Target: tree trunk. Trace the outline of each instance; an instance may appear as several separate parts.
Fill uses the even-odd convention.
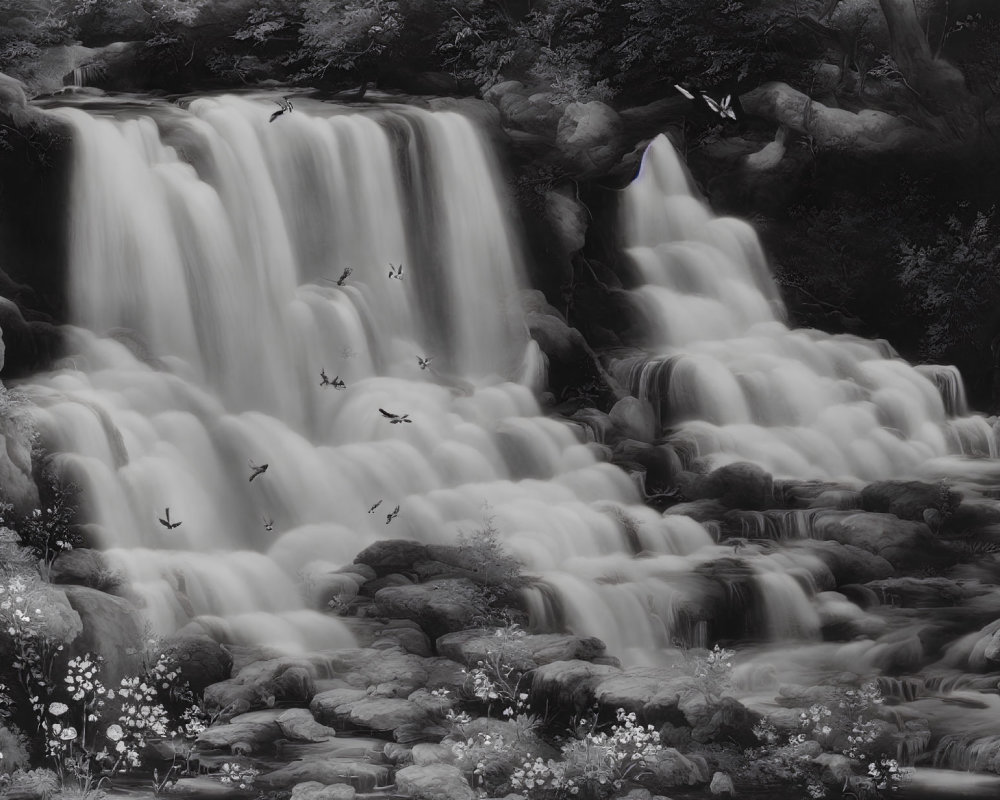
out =
[[[968,92],[962,72],[947,61],[936,58],[918,19],[913,0],[878,0],[890,33],[892,55],[900,71],[927,111],[932,115],[948,117],[952,130],[960,136],[974,135],[979,129],[980,111],[977,100]]]

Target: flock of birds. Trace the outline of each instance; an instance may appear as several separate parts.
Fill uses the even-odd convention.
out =
[[[348,388],[346,383],[338,374],[331,380],[323,367],[320,371],[320,387],[332,386],[336,391]],[[408,424],[413,422],[408,413],[397,414],[380,407],[379,411],[382,417],[389,420],[390,424]],[[269,464],[256,464],[251,458],[248,462],[251,472],[248,482],[252,482],[268,470]],[[269,122],[273,122],[278,117],[293,110],[292,102],[287,98],[282,98],[282,101],[276,101],[281,108],[270,116]],[[169,531],[182,525],[182,521],[171,521],[170,508],[166,507],[164,517],[158,517],[160,524]],[[323,278],[321,279],[343,287],[353,271],[348,265],[337,279]],[[396,265],[389,263],[389,279],[403,280],[403,263]],[[420,370],[427,370],[434,357],[416,356]],[[400,506],[398,503],[393,510],[385,516],[387,526],[400,514]],[[275,521],[265,514],[262,519],[266,531],[273,531]],[[380,499],[368,509],[368,514],[373,515],[384,500]]]

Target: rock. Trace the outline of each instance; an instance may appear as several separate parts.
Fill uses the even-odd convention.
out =
[[[649,442],[658,436],[655,417],[652,407],[648,401],[632,397],[626,397],[616,402],[609,413],[609,417],[618,430],[621,437],[636,440],[640,442]]]
[[[585,103],[574,102],[567,105],[558,122],[556,133],[556,143],[574,165],[585,171],[604,171],[614,166],[624,153],[623,124],[617,112],[605,103],[597,100]]]
[[[812,524],[812,533],[816,538],[831,539],[844,544],[855,546],[882,557],[897,569],[923,567],[950,556],[923,523],[900,519],[894,515],[864,512],[836,511],[817,511]]]
[[[945,516],[958,507],[962,499],[961,494],[938,485],[916,481],[880,481],[865,486],[861,493],[862,509],[866,511],[892,514],[900,518],[915,521],[924,521],[924,512],[930,508]]]
[[[453,764],[456,756],[449,745],[426,743],[418,743],[412,747],[411,755],[412,763],[419,766],[426,766],[430,764],[442,763]]]
[[[257,752],[267,745],[271,745],[274,741],[282,736],[282,731],[277,721],[283,712],[277,709],[242,714],[235,717],[228,723],[210,727],[198,735],[196,742],[200,747],[211,749],[233,748],[237,744],[246,744],[253,752]]]
[[[324,756],[317,759],[304,759],[292,762],[257,778],[256,785],[266,790],[280,790],[302,783],[316,783],[327,786],[340,784],[351,785],[361,792],[370,792],[377,786],[385,786],[389,780],[389,770],[387,766],[352,759]]]
[[[551,141],[554,137],[561,115],[561,109],[553,103],[553,96],[548,93],[529,94],[529,90],[518,81],[504,81],[493,86],[484,93],[483,99],[495,106],[499,110],[501,123],[505,127],[542,136]]]
[[[734,698],[724,696],[719,702],[700,708],[697,716],[688,710],[684,711],[692,726],[692,738],[699,743],[724,742],[732,742],[742,747],[751,747],[757,744],[757,739],[753,732],[753,728],[760,720],[760,715],[750,711]]]
[[[436,638],[446,633],[467,628],[475,612],[467,600],[476,593],[475,584],[466,579],[444,579],[408,586],[389,587],[379,590],[375,595],[376,608],[381,615],[415,620],[431,638]]]
[[[539,667],[531,673],[531,704],[537,708],[558,708],[565,709],[567,713],[588,709],[596,699],[595,690],[603,681],[622,672],[620,668],[608,665],[600,665],[578,660],[553,662]]]
[[[355,564],[365,565],[373,569],[379,578],[392,573],[407,573],[416,561],[424,560],[428,558],[426,546],[412,541],[400,539],[392,539],[375,542],[356,556],[354,560]]]
[[[282,734],[290,740],[308,742],[320,742],[336,736],[336,731],[332,728],[323,725],[317,722],[308,709],[292,708],[282,712],[274,719]]]
[[[583,638],[569,634],[537,634],[523,636],[504,643],[504,662],[523,672],[539,666],[557,661],[581,660],[588,661],[605,654],[605,644],[595,637]],[[478,629],[453,632],[439,638],[436,643],[438,653],[457,662],[473,665],[497,651],[498,639],[492,632],[486,633]]]
[[[357,791],[351,786],[344,784],[325,785],[315,781],[307,781],[293,786],[290,800],[354,800]]]
[[[836,753],[821,753],[812,759],[813,763],[820,765],[823,770],[823,781],[845,786],[853,776],[853,764],[846,756]]]
[[[396,696],[404,696],[419,688],[429,684],[432,669],[441,665],[438,659],[424,659],[397,649],[356,648],[340,650],[329,654],[328,669],[343,679],[349,686],[364,689],[371,687],[390,686],[396,687]]]
[[[107,685],[115,684],[122,676],[139,674],[141,666],[141,656],[139,652],[143,638],[143,627],[140,614],[132,604],[124,599],[85,586],[67,585],[63,590],[70,606],[79,615],[83,631],[67,646],[67,657],[89,654],[103,656],[102,678]]]
[[[28,405],[7,404],[0,422],[0,484],[3,488],[4,499],[11,504],[18,513],[26,514],[39,505],[39,497],[32,470],[32,443],[30,433],[35,427],[28,414]],[[3,366],[5,353],[3,339],[4,331],[10,337],[9,325],[0,317],[4,330],[0,330],[0,370]],[[3,86],[2,78],[7,77],[0,74],[0,104],[2,104]],[[14,304],[0,298],[0,311],[5,306]],[[17,317],[22,316],[15,305],[13,310]],[[64,554],[77,551],[64,551]]]
[[[398,742],[389,742],[384,745],[383,754],[385,759],[394,765],[400,766],[412,763],[412,748]]]
[[[575,192],[568,186],[560,186],[546,192],[544,196],[544,205],[546,218],[560,248],[567,256],[580,251],[584,247],[589,219],[588,211],[577,198]]]
[[[712,795],[719,796],[729,796],[731,797],[735,795],[735,788],[732,779],[725,773],[717,771],[713,774],[709,788]]]
[[[244,684],[235,679],[229,679],[212,684],[205,688],[203,697],[206,707],[211,711],[221,714],[222,718],[229,718],[252,710],[272,707],[276,701],[274,695],[265,687]]]
[[[699,764],[689,759],[674,748],[668,747],[663,750],[655,761],[649,764],[650,774],[648,781],[649,785],[656,791],[668,790],[672,788],[702,784],[708,782],[708,775]]]
[[[209,685],[223,681],[229,677],[232,665],[232,657],[218,642],[206,636],[175,636],[165,640],[164,649],[175,661],[183,678],[197,694],[202,694]]]
[[[346,726],[351,725],[375,731],[388,732],[406,724],[425,724],[429,719],[427,712],[419,705],[407,699],[371,696],[361,690],[342,689],[319,693],[313,699],[310,705],[310,710],[315,718],[323,724]]]
[[[744,162],[747,169],[756,172],[766,172],[775,169],[781,162],[786,152],[786,144],[790,130],[784,126],[779,126],[774,139],[758,151],[746,156]]]
[[[755,464],[747,462],[738,462],[717,468],[699,482],[699,489],[701,497],[713,498],[730,508],[746,510],[763,510],[772,506],[774,501],[773,481],[771,475]]]
[[[360,590],[365,594],[373,597],[380,589],[390,587],[411,585],[416,582],[413,578],[397,573],[389,573],[389,574],[366,582]]]
[[[399,791],[420,800],[474,800],[475,794],[459,769],[449,764],[431,764],[421,766],[415,765],[406,767],[397,772],[396,781]]]
[[[861,548],[851,545],[844,545],[834,541],[800,540],[802,541],[786,543],[790,546],[807,550],[822,560],[832,574],[837,586],[852,584],[865,584],[872,581],[892,576],[895,571],[892,565],[883,558]]]

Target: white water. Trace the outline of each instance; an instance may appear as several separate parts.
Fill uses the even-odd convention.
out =
[[[659,136],[646,151],[638,177],[624,193],[622,216],[626,249],[644,284],[636,292],[652,326],[651,356],[619,362],[616,371],[637,396],[651,400],[663,426],[675,427],[675,439],[716,465],[739,460],[753,461],[779,476],[865,481],[933,473],[947,468],[947,455],[998,456],[995,434],[984,418],[967,415],[961,381],[953,367],[914,367],[896,357],[886,343],[810,330],[791,330],[783,323],[783,308],[752,227],[737,219],[715,217],[692,193],[683,167],[666,136]]]
[[[267,100],[226,97],[194,100],[189,107],[55,109],[73,127],[76,156],[69,215],[72,328],[67,359],[25,388],[37,403],[39,426],[83,490],[94,538],[133,581],[155,630],[168,633],[192,622],[226,640],[316,648],[350,640],[337,618],[305,609],[301,576],[341,567],[378,537],[449,543],[481,526],[489,514],[511,550],[544,579],[574,631],[605,637],[613,652],[667,645],[681,624],[678,609],[701,605],[713,591],[704,580],[676,589],[669,579],[720,553],[703,527],[684,517],[661,517],[643,506],[628,475],[597,460],[568,427],[542,416],[530,388],[544,368],[520,318],[521,262],[495,163],[472,124],[456,113],[397,108],[362,114],[305,101],[272,124]],[[624,507],[637,525],[643,549],[663,557],[634,561],[615,509]],[[778,592],[775,613],[796,590],[776,576],[762,578]],[[390,425],[378,408],[412,415],[413,424]],[[347,382],[345,391],[320,386],[320,369]],[[167,532],[156,520],[167,506],[182,526]],[[388,278],[388,262],[405,264],[403,281]],[[270,466],[251,484],[248,460]],[[321,278],[337,278],[347,265],[354,269],[342,288]],[[421,371],[416,356],[433,355],[432,369]],[[402,512],[389,526],[384,514],[398,503]],[[553,621],[540,605],[535,622]],[[378,499],[385,501],[374,516],[366,511]]]

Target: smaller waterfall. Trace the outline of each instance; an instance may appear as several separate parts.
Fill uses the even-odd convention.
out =
[[[809,330],[791,330],[783,323],[784,311],[755,232],[741,220],[714,216],[692,193],[683,167],[666,137],[660,136],[647,148],[638,177],[624,192],[622,211],[625,245],[644,284],[634,292],[649,321],[653,355],[623,359],[615,365],[615,374],[638,396],[651,400],[661,424],[690,451],[717,464],[738,460],[755,461],[777,475],[851,481],[866,481],[917,474],[950,455],[998,456],[996,437],[985,419],[968,415],[959,374],[951,367],[911,367],[882,342]]]

